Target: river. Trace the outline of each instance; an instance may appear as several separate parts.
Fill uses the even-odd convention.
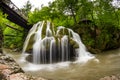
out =
[[[69,62],[57,64],[57,67],[56,64],[52,65],[37,65],[37,67],[27,62],[21,61],[22,60],[21,55],[21,53],[19,52],[15,52],[5,49],[4,48],[4,53],[14,58],[16,61],[22,68],[27,74],[31,74],[31,75],[39,77],[40,76],[48,79],[55,80],[99,80],[101,78],[105,76],[116,74],[120,74],[120,48],[118,49],[112,50],[103,52],[95,55],[96,59],[93,59],[85,63],[75,63]],[[47,67],[50,66],[52,67]],[[39,71],[38,69],[39,67]]]

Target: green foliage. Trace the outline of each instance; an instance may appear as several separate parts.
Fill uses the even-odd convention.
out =
[[[67,13],[70,13],[71,14],[70,8],[68,11],[67,7],[65,10],[64,7],[65,9],[65,4],[62,3],[65,3],[60,0],[56,0],[52,3],[50,3],[48,7],[45,6],[44,8],[43,6],[41,10],[37,9],[36,9],[32,12],[29,14],[29,19],[28,20],[30,24],[34,24],[39,21],[46,20],[52,21],[53,22],[55,26],[72,26],[74,24],[75,20],[70,16],[69,17]],[[67,3],[66,3],[67,5],[69,4]]]
[[[29,14],[29,20],[28,18],[29,24],[34,24],[38,22],[39,21],[46,20],[50,20],[48,19],[52,16],[49,15],[51,15],[49,7],[44,7],[40,10],[36,9],[32,12]]]
[[[8,16],[5,14],[3,16],[3,13],[0,9],[0,27],[3,31],[5,29],[5,25],[3,24],[8,20],[4,19]]]
[[[18,48],[18,49],[22,49],[23,44],[24,40],[23,36],[24,38],[24,31],[23,29],[24,28],[22,28],[19,26],[13,23],[9,22],[9,24],[17,29],[21,30],[22,31],[23,31],[23,32],[21,32],[10,28],[6,26],[6,28],[5,28],[3,33],[4,37],[4,47],[13,49]]]
[[[24,37],[24,30],[22,30],[24,29],[19,26],[13,23],[6,19],[7,15],[2,13],[2,11],[0,11],[0,28],[2,29],[4,38],[4,42],[3,46],[7,48],[15,49],[16,48],[22,49],[23,44],[24,40],[23,42],[24,38],[22,37]],[[6,24],[7,24],[13,27],[22,31],[23,31],[23,32],[22,32],[12,29],[5,25]]]
[[[83,42],[88,46],[95,47],[100,49],[111,48],[118,44],[116,42],[120,43],[120,9],[117,7],[115,7],[111,4],[112,0],[55,0],[51,3],[49,3],[49,6],[44,6],[40,9],[37,9],[37,8],[33,11],[32,12],[30,11],[32,7],[29,1],[26,3],[22,9],[22,11],[24,11],[26,16],[28,16],[28,20],[29,24],[34,24],[38,22],[39,21],[48,20],[54,23],[55,26],[64,26],[72,29],[81,35]],[[6,22],[13,26],[17,27],[19,29],[24,30],[22,29],[16,25],[13,24],[5,19],[6,15],[2,15],[4,14],[1,12],[0,13],[0,27],[2,26],[4,31],[4,35],[5,33],[9,34],[16,35],[16,38],[7,36],[5,38],[5,45],[8,46],[14,47],[14,44],[16,47],[17,42],[23,43],[21,37],[17,37],[17,35],[22,36],[23,36],[24,32],[19,32],[6,27],[3,23],[7,23]],[[79,22],[84,19],[85,20],[91,20],[93,25],[82,22],[85,24],[79,23]],[[20,45],[19,43],[18,45]],[[78,23],[80,24],[77,24]],[[13,40],[10,40],[11,39]]]
[[[115,7],[111,4],[112,0],[54,0],[51,4],[50,2],[48,7],[42,7],[42,9],[41,10],[37,9],[30,13],[29,16],[29,23],[32,24],[33,24],[39,21],[45,20],[49,20],[53,22],[55,26],[63,26],[71,28],[75,31],[81,35],[82,39],[85,44],[85,45],[90,46],[94,48],[97,48],[103,50],[103,49],[107,49],[115,47],[117,44],[117,42],[120,43],[120,11],[119,7]],[[79,22],[83,20],[90,20],[91,22],[90,24],[85,22],[79,23]],[[113,38],[114,36],[114,40]],[[78,23],[80,24],[77,24]]]
[[[22,9],[21,7],[21,10],[24,14],[27,18],[28,17],[28,13],[31,11],[32,7],[31,3],[29,2],[31,1],[27,1],[27,2],[23,7]]]

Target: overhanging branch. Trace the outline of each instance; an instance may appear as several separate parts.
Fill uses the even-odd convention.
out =
[[[12,29],[22,32],[23,32],[23,31],[13,27],[13,26],[6,24],[5,25]]]

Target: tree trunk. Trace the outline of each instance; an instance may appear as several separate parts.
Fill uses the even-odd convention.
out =
[[[74,24],[78,23],[77,22],[75,14],[72,6],[70,6],[70,9],[74,20]]]
[[[1,26],[0,29],[0,53],[3,53],[2,48],[3,38],[3,34]]]
[[[94,42],[95,40],[94,45],[94,49],[96,46],[95,47],[96,44],[96,29],[97,25],[96,27],[94,20],[95,22],[94,17],[93,9],[94,11],[94,6],[92,6],[91,17],[92,17],[93,25],[91,26],[94,26]],[[93,3],[92,2],[92,4],[93,4]]]

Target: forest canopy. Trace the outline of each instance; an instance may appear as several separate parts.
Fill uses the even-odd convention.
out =
[[[26,17],[28,17],[28,24],[32,25],[38,22],[39,21],[47,20],[53,22],[56,27],[60,26],[64,26],[72,29],[78,33],[82,38],[83,41],[87,47],[104,50],[106,49],[115,48],[119,46],[120,42],[120,7],[118,6],[119,5],[112,2],[116,0],[54,0],[53,2],[49,2],[49,5],[47,6],[43,6],[43,4],[41,9],[37,8],[33,10],[35,11],[31,11],[32,5],[28,0],[21,9],[21,11],[25,13]],[[0,11],[0,26],[2,27],[4,35],[4,39],[4,44],[6,47],[13,48],[17,48],[22,47],[24,39],[21,37],[26,37],[27,33],[25,33],[25,29],[24,29],[17,25],[13,23],[6,19],[7,15],[6,14],[2,15],[4,14]],[[19,31],[11,29],[4,24],[5,23],[6,23],[22,31],[22,33]],[[5,35],[10,34],[12,35],[10,36],[5,36]],[[118,3],[120,3],[120,1],[115,2]]]

